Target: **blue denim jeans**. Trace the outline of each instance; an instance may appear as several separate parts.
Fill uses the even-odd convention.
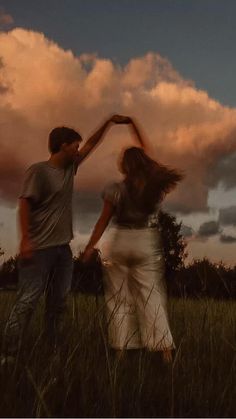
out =
[[[4,347],[7,352],[12,354],[18,350],[22,338],[41,295],[45,292],[45,329],[47,336],[54,345],[59,335],[62,322],[62,315],[65,309],[66,303],[66,297],[70,290],[73,270],[73,262],[72,253],[69,245],[61,245],[35,251],[31,260],[19,260],[19,289],[16,300],[7,322],[5,330]]]

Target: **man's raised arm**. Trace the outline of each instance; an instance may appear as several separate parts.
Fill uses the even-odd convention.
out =
[[[92,152],[99,143],[101,139],[102,140],[103,136],[109,127],[113,124],[126,124],[130,123],[130,119],[127,117],[119,115],[114,115],[111,117],[103,123],[101,127],[89,138],[79,152],[76,162],[77,167],[91,152]]]

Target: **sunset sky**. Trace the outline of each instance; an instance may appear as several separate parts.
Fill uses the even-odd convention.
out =
[[[111,113],[121,113],[135,117],[143,130],[150,154],[163,163],[181,169],[185,172],[185,180],[165,201],[163,208],[176,215],[178,220],[183,222],[182,231],[188,241],[189,259],[206,256],[215,261],[221,260],[231,264],[236,264],[236,85],[235,27],[236,2],[232,0],[121,0],[117,2],[106,0],[81,1],[77,0],[52,0],[36,2],[25,0],[0,0],[0,229],[0,245],[9,257],[17,252],[16,204],[25,167],[37,161],[48,159],[47,136],[52,128],[59,125],[71,126],[80,132],[85,140]],[[75,252],[83,246],[99,212],[102,203],[100,194],[105,184],[119,178],[116,162],[122,149],[134,142],[127,126],[114,126],[108,132],[103,143],[81,167],[76,179],[74,208],[75,214],[75,238],[72,245]]]

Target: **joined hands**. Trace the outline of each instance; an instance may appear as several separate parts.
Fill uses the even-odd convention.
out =
[[[121,115],[114,115],[111,117],[111,121],[117,124],[128,124],[132,123],[132,119],[130,117]]]

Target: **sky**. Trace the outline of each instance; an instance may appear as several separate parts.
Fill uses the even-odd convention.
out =
[[[235,26],[236,2],[212,0],[158,0],[154,1],[126,0],[115,2],[102,0],[92,1],[30,1],[0,0],[0,208],[0,245],[6,252],[7,256],[17,251],[18,239],[16,217],[17,199],[25,168],[36,161],[48,159],[47,135],[54,126],[66,124],[78,130],[85,140],[111,113],[123,113],[136,118],[146,138],[150,154],[163,163],[184,170],[185,180],[165,200],[163,208],[173,213],[183,224],[182,231],[188,242],[189,259],[207,256],[214,261],[221,260],[231,264],[235,264],[236,228],[236,87]],[[72,245],[75,252],[85,243],[102,205],[100,194],[106,183],[120,178],[116,163],[122,148],[135,143],[127,127],[112,127],[101,145],[90,159],[82,166],[75,184],[75,238]]]

